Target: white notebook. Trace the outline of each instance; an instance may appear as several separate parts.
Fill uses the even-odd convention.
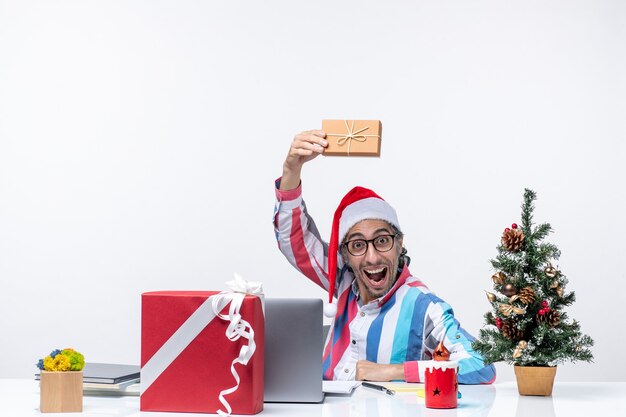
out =
[[[322,389],[324,393],[329,394],[351,394],[354,390],[354,389],[360,385],[360,382],[356,381],[323,381],[322,385]]]

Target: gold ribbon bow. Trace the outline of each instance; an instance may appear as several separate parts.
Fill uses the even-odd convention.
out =
[[[337,146],[344,146],[347,141],[348,145],[347,155],[350,155],[351,143],[353,139],[359,142],[365,142],[369,136],[370,137],[380,138],[380,135],[373,135],[359,134],[370,128],[367,126],[354,132],[354,125],[355,121],[352,119],[350,126],[347,120],[344,120],[348,133],[345,135],[328,133],[327,136],[333,136],[338,137],[337,142]]]
[[[516,315],[521,315],[526,313],[526,310],[521,308],[515,307],[511,305],[507,304],[501,304],[499,307],[499,311],[504,315],[508,317],[509,316],[513,313],[518,314]]]

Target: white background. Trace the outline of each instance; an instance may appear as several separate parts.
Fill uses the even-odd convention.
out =
[[[295,132],[320,126],[323,118],[381,119],[384,124],[382,154],[380,159],[320,157],[304,168],[304,197],[324,236],[329,236],[331,215],[343,194],[355,184],[371,187],[397,208],[415,274],[452,305],[463,326],[475,335],[489,306],[483,292],[491,287],[489,258],[494,258],[502,229],[519,220],[523,188],[530,187],[538,193],[536,221],[551,223],[556,232],[550,238],[564,253],[558,263],[579,299],[568,311],[596,341],[594,364],[567,364],[559,368],[557,380],[624,380],[624,366],[617,359],[624,344],[625,226],[626,3],[619,1],[274,1],[0,1],[0,377],[31,377],[36,360],[57,347],[75,346],[91,361],[140,363],[140,294],[145,291],[171,289],[220,290],[235,270],[248,279],[264,281],[267,296],[324,298],[323,292],[297,274],[278,252],[272,231],[273,185]],[[498,366],[500,381],[513,378],[508,364]]]

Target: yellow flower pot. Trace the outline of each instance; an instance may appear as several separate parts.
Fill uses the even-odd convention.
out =
[[[515,365],[514,369],[517,381],[518,391],[520,395],[539,396],[551,396],[556,372],[556,366],[550,367],[543,367],[521,366]]]
[[[52,372],[46,371],[41,371],[40,378],[40,412],[44,413],[67,412],[82,412],[83,404],[83,371]]]

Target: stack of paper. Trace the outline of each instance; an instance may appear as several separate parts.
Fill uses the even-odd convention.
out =
[[[140,396],[140,388],[139,379],[136,379],[116,384],[92,383],[83,382],[83,394],[87,396]]]

